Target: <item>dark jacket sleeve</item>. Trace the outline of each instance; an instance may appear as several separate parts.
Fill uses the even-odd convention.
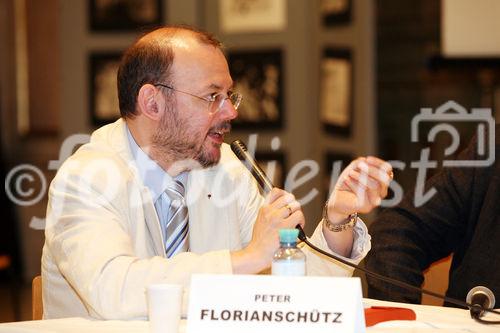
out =
[[[408,193],[400,204],[396,207],[387,209],[378,216],[369,229],[372,237],[372,249],[366,259],[366,267],[380,274],[420,287],[424,280],[423,273],[432,263],[453,253],[462,257],[464,253],[457,253],[467,248],[466,242],[470,242],[471,229],[475,220],[471,215],[477,215],[476,208],[481,206],[484,195],[484,191],[488,186],[488,179],[491,168],[455,167],[448,167],[425,183],[425,192],[434,187],[437,192],[432,198],[420,207],[415,206],[415,192]],[[421,297],[420,293],[406,290],[367,276],[368,288],[368,297],[387,300],[412,303],[420,303]],[[477,141],[476,137],[463,152],[458,156],[457,160],[473,160],[478,159],[476,152]]]

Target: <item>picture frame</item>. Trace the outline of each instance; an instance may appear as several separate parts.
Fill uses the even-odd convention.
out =
[[[284,188],[285,183],[287,174],[286,163],[286,158],[284,152],[269,152],[257,151],[255,154],[255,159],[257,163],[275,186],[280,188]]]
[[[287,0],[219,0],[218,9],[219,7],[219,25],[222,32],[227,34],[240,33],[251,33],[276,32],[285,30],[287,25]]]
[[[151,30],[154,26],[160,26],[163,22],[163,0],[88,0],[89,12],[89,25],[91,31],[100,32],[127,32]]]
[[[320,94],[319,98],[320,110],[320,119],[323,125],[323,129],[329,134],[346,137],[351,136],[352,124],[354,119],[353,104],[353,85],[354,72],[351,52],[349,49],[333,48],[328,47],[324,50],[320,65]]]
[[[243,98],[242,102],[238,110],[238,117],[233,122],[234,129],[248,129],[252,128],[267,129],[278,129],[282,127],[283,123],[283,103],[284,99],[283,94],[284,70],[282,66],[283,62],[283,53],[281,49],[270,49],[266,50],[232,51],[228,53],[228,62],[232,77],[235,83],[234,90],[242,94]]]
[[[329,151],[325,153],[324,158],[323,187],[325,195],[325,201],[327,200],[335,185],[342,171],[350,164],[353,159],[352,155],[347,153],[335,152]]]
[[[352,18],[352,0],[320,0],[320,10],[322,17],[323,25],[327,27],[331,27],[341,25],[345,25],[351,22]]]
[[[91,53],[89,57],[89,100],[91,124],[95,126],[100,126],[115,121],[120,117],[117,87],[117,73],[122,54],[117,52],[110,52],[108,53]]]

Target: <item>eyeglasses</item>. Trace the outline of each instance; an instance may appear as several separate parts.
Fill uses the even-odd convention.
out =
[[[212,113],[218,112],[222,108],[225,101],[229,100],[233,106],[235,110],[237,110],[242,100],[242,94],[236,93],[229,91],[227,95],[221,93],[217,93],[213,94],[209,97],[202,97],[183,91],[179,90],[167,85],[159,83],[154,84],[154,86],[160,86],[171,90],[177,92],[183,93],[202,100],[209,103],[209,111]]]

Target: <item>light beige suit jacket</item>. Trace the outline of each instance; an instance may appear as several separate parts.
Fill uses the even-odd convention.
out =
[[[250,241],[254,222],[263,199],[253,178],[224,143],[220,163],[212,168],[189,172],[186,199],[189,211],[190,252],[179,254],[169,259],[165,257],[164,241],[150,191],[144,186],[128,146],[125,121],[119,120],[94,132],[89,143],[83,146],[63,164],[50,186],[47,213],[46,238],[42,258],[44,318],[55,318],[76,316],[106,319],[127,319],[145,317],[147,312],[145,287],[154,283],[179,283],[188,287],[191,275],[195,273],[232,274],[230,251],[243,248]],[[306,250],[308,274],[350,276],[352,269],[326,260]],[[356,229],[355,242],[351,261],[358,262],[365,256],[371,246],[365,225],[361,222]],[[319,225],[310,239],[324,249],[328,249]]]

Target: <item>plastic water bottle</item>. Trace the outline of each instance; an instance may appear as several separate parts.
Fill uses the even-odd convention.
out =
[[[306,260],[305,255],[297,246],[298,229],[279,229],[280,243],[280,247],[274,254],[272,265],[272,275],[298,276],[304,276],[306,273]]]

